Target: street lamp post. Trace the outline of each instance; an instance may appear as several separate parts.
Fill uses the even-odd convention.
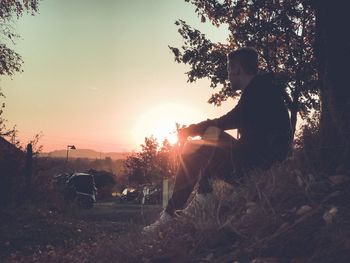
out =
[[[76,147],[73,145],[67,145],[67,151],[66,158],[66,162],[68,162],[68,155],[69,149],[74,150],[76,150]]]

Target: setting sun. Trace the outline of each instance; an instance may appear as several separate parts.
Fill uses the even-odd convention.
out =
[[[143,142],[145,137],[151,136],[153,135],[158,141],[160,143],[167,139],[171,144],[175,144],[177,142],[176,123],[188,125],[199,121],[203,119],[203,117],[201,113],[192,107],[187,106],[179,104],[163,104],[150,109],[142,114],[137,122],[133,131],[133,136],[135,141],[138,145]]]

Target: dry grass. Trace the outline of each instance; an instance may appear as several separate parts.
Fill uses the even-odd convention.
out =
[[[190,240],[191,247],[187,246],[186,258],[188,262],[250,262],[258,258],[271,258],[280,262],[290,262],[294,260],[301,260],[298,262],[348,262],[350,257],[350,212],[350,207],[347,203],[350,187],[347,180],[335,184],[325,179],[317,182],[311,174],[306,174],[295,168],[294,162],[290,160],[285,163],[276,165],[267,171],[260,171],[251,172],[241,186],[233,188],[220,181],[214,182],[215,198],[202,207],[196,209],[196,214],[181,221],[183,225],[192,229]],[[174,225],[176,235],[169,234],[165,239],[170,239],[170,244],[176,242],[182,242],[178,236],[182,234],[181,227]]]
[[[94,238],[87,238],[73,246],[67,247],[46,245],[30,254],[16,253],[4,262],[244,262],[334,262],[341,263],[349,262],[350,254],[350,207],[348,203],[350,192],[350,184],[346,177],[335,177],[328,179],[321,179],[298,169],[295,161],[289,160],[285,163],[276,165],[267,171],[255,171],[246,176],[244,182],[238,187],[233,187],[221,181],[214,181],[214,198],[204,206],[197,209],[195,215],[177,220],[165,226],[156,234],[145,236],[140,233],[142,225],[135,225],[122,234],[112,233],[106,229],[99,234],[94,233]]]

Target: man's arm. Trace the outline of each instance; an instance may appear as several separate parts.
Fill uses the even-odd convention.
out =
[[[236,106],[236,107],[221,117],[213,120],[213,126],[215,126],[221,129],[222,130],[227,130],[231,129],[240,128],[242,124],[243,118],[243,106],[240,99],[240,101]]]
[[[195,124],[193,124],[187,127],[180,130],[179,131],[179,137],[183,139],[185,139],[189,136],[202,136],[209,127],[216,127],[222,130],[226,130],[230,129],[239,128],[241,125],[242,120],[243,116],[242,111],[242,103],[239,102],[236,107],[226,114],[219,118],[213,119],[211,120],[209,119],[205,121]]]

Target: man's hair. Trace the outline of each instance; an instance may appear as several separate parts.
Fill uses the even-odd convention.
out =
[[[237,62],[241,65],[245,73],[254,75],[257,74],[258,70],[258,53],[255,48],[249,47],[244,47],[230,52],[228,55],[228,60],[230,63]]]

